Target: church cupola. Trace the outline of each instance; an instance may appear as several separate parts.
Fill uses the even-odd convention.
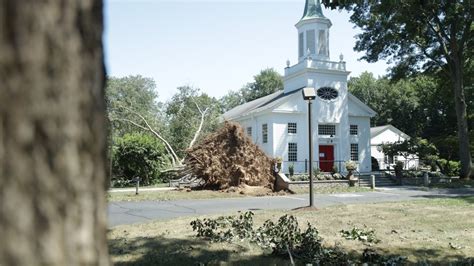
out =
[[[329,29],[332,24],[330,20],[323,15],[320,0],[306,0],[304,13],[300,21],[295,25],[298,30],[298,57],[300,62],[309,57],[312,59],[321,60],[329,60]]]

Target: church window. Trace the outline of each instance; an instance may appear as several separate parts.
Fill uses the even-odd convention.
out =
[[[316,47],[315,30],[310,30],[306,31],[306,41],[307,49],[309,49],[311,54],[315,54],[316,50]]]
[[[317,94],[321,99],[328,100],[332,100],[337,98],[338,96],[338,92],[335,88],[329,87],[322,87],[317,90]]]
[[[288,161],[295,162],[297,161],[297,143],[288,143]]]
[[[291,134],[296,134],[297,132],[297,123],[288,123],[288,133]]]
[[[322,124],[318,125],[318,134],[321,135],[330,135],[335,136],[336,134],[336,127],[335,125],[325,124]]]
[[[358,125],[350,125],[350,135],[358,135]]]
[[[357,144],[351,144],[350,150],[351,156],[351,160],[354,161],[358,161],[359,159],[359,145]]]
[[[299,57],[303,57],[304,55],[304,33],[302,32],[303,33],[299,33]]]
[[[247,135],[251,137],[252,135],[252,127],[247,127]]]
[[[262,127],[262,139],[263,143],[267,143],[268,141],[268,126],[267,124],[263,124]]]

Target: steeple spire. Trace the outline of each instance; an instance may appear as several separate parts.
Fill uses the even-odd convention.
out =
[[[324,14],[323,16],[320,0],[310,0],[306,0],[306,2],[303,17],[300,19],[302,20],[314,18],[325,18]]]

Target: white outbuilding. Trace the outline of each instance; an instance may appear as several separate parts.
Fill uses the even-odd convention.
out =
[[[317,93],[317,97],[312,104],[312,131],[314,165],[324,172],[330,172],[335,165],[340,171],[345,171],[344,162],[351,160],[357,162],[359,172],[366,173],[371,172],[370,119],[377,114],[364,103],[348,92],[347,85],[348,76],[350,72],[346,70],[346,64],[343,60],[343,55],[339,56],[339,61],[330,61],[329,30],[332,24],[330,20],[323,15],[320,0],[306,0],[304,15],[296,25],[298,32],[298,63],[292,66],[288,64],[284,71],[284,89],[272,94],[238,106],[223,115],[223,119],[240,123],[245,129],[247,133],[269,156],[283,158],[283,171],[288,172],[288,166],[293,165],[296,172],[308,172],[309,147],[308,142],[308,111],[307,103],[302,96],[302,89],[306,87],[314,87]]]
[[[400,143],[410,139],[410,136],[406,134],[397,128],[392,125],[386,125],[382,126],[373,127],[370,129],[371,137],[371,154],[373,158],[377,161],[378,166],[380,170],[384,170],[388,168],[393,169],[396,161],[401,161],[404,165],[404,169],[418,168],[419,164],[419,159],[416,155],[412,154],[407,154],[391,157],[385,154],[382,149],[382,145],[387,144],[391,144]],[[372,170],[378,170],[377,168]]]

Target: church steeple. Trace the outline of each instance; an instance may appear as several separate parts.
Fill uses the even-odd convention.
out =
[[[305,3],[304,13],[299,22],[295,25],[298,30],[298,56],[299,62],[308,58],[319,60],[329,60],[329,29],[332,25],[330,20],[323,15],[321,4],[321,0],[306,0]]]
[[[316,0],[316,2],[315,4],[315,0],[306,0],[306,2],[303,16],[302,16],[301,20],[307,19],[318,18],[325,18],[324,14],[323,16],[320,0]]]

